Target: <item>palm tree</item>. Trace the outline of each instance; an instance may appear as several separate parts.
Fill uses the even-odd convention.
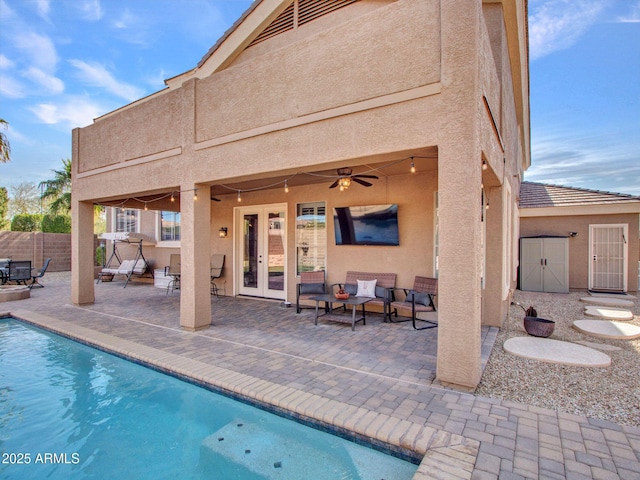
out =
[[[0,163],[5,163],[10,161],[10,157],[11,151],[9,142],[7,137],[4,132],[0,132]],[[8,122],[1,118],[0,119],[0,125],[6,129],[8,128]]]
[[[50,211],[55,214],[61,211],[68,214],[71,209],[71,159],[62,159],[63,169],[59,170],[52,169],[55,175],[53,179],[41,182],[38,186],[43,190],[40,198],[52,200],[49,206]]]

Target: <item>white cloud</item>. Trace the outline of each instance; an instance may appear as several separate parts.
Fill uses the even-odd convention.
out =
[[[15,64],[15,63],[4,55],[0,53],[0,69],[8,69],[12,68]]]
[[[104,66],[96,63],[90,64],[84,61],[71,59],[69,63],[79,70],[81,79],[93,86],[100,87],[113,94],[128,101],[133,101],[139,98],[145,94],[140,88],[121,82],[114,78],[112,74],[106,70]]]
[[[0,21],[1,19],[3,23],[15,17],[15,14],[13,10],[8,6],[4,0],[0,0]]]
[[[52,103],[42,103],[30,109],[37,117],[41,122],[51,125],[64,124],[68,128],[83,127],[92,123],[94,119],[105,113],[107,109],[84,97],[67,97],[64,102]]]
[[[100,0],[84,0],[80,1],[76,1],[74,4],[78,9],[81,15],[84,20],[93,21],[100,20],[103,16],[104,12],[101,5]]]
[[[635,3],[635,5],[631,5],[628,11],[625,15],[617,17],[617,21],[623,23],[640,23],[640,0]]]
[[[50,19],[49,18],[50,6],[50,0],[35,0],[36,8],[38,15],[42,18],[46,20]]]
[[[129,9],[125,9],[122,13],[119,18],[115,19],[112,23],[113,27],[117,29],[126,29],[131,27],[136,22],[136,18]]]
[[[571,46],[586,32],[586,30],[597,21],[601,13],[609,3],[607,0],[537,0],[530,3],[529,10],[529,31],[530,53],[531,61]]]
[[[24,76],[28,78],[33,82],[44,88],[48,94],[61,94],[64,90],[64,83],[59,79],[52,75],[50,75],[36,67],[31,67],[25,72]]]
[[[52,73],[55,69],[58,59],[56,49],[51,39],[47,36],[32,32],[23,32],[15,38],[16,47],[22,51],[25,56],[25,63],[32,64],[45,72]]]
[[[14,99],[23,98],[27,95],[27,90],[23,84],[14,78],[8,75],[3,74],[0,78],[0,95],[5,97]]]

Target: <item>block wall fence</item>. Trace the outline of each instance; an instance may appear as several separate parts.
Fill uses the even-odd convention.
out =
[[[33,268],[38,268],[42,266],[46,258],[53,258],[47,271],[54,272],[70,271],[71,267],[71,235],[69,234],[34,232],[22,232],[0,231],[0,258],[10,258],[14,260],[31,260]],[[97,240],[94,241],[97,247]]]

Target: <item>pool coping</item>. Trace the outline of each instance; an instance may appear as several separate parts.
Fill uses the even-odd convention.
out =
[[[14,309],[9,312],[0,312],[0,317],[11,316],[24,322],[180,378],[246,402],[252,403],[278,414],[355,441],[370,443],[373,447],[389,451],[420,464],[413,480],[424,480],[440,473],[445,478],[470,479],[478,456],[480,441],[374,411],[366,408],[349,405],[322,396],[236,372],[90,329],[64,320],[23,309]]]

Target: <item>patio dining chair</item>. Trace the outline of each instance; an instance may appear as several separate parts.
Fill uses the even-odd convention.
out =
[[[31,268],[31,282],[29,285],[29,289],[36,288],[44,288],[44,285],[38,282],[38,279],[43,277],[52,259],[51,258],[47,258],[44,263],[44,265],[40,268]]]
[[[225,258],[225,254],[213,254],[211,257],[210,271],[211,283],[211,294],[218,298],[219,298],[219,289],[215,282],[215,280],[221,277],[224,266]]]
[[[414,329],[419,330],[434,328],[438,326],[436,318],[436,307],[434,303],[434,298],[437,294],[437,279],[428,277],[416,276],[414,280],[413,288],[409,289],[403,288],[393,289],[403,291],[405,296],[403,300],[390,301],[388,316],[389,321],[393,323],[400,322],[411,321]],[[411,312],[411,317],[406,317],[398,321],[398,310],[407,312]],[[433,312],[431,319],[417,318],[418,313],[428,313]],[[421,327],[417,327],[415,322],[423,322],[428,325]],[[391,319],[393,314],[397,320]]]
[[[171,278],[167,286],[167,295],[170,290],[173,294],[173,290],[180,288],[181,262],[180,258],[180,254],[170,254],[170,261],[168,266],[165,266],[165,270],[164,275]]]
[[[325,271],[314,271],[312,272],[300,272],[300,283],[297,284],[296,307],[296,313],[300,314],[302,307],[300,301],[319,295],[326,294],[327,292],[327,287],[325,281]]]

